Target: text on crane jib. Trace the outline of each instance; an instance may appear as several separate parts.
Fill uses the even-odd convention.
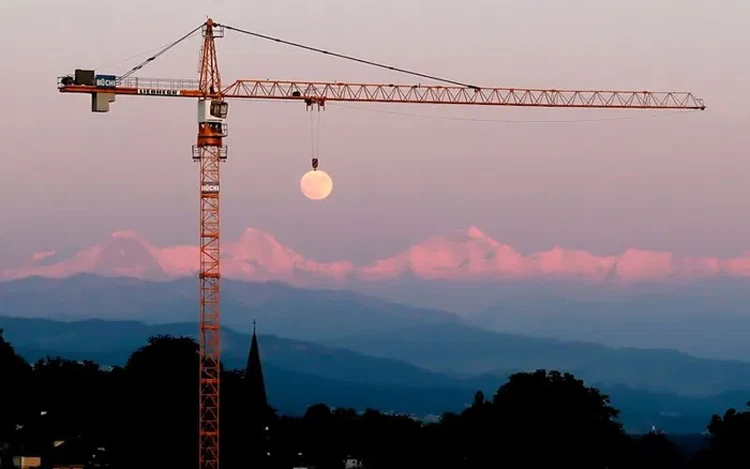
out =
[[[153,89],[144,89],[140,88],[137,90],[137,94],[141,95],[164,96],[179,96],[181,91],[177,90]]]

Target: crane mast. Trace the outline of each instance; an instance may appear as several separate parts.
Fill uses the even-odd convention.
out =
[[[199,469],[219,469],[221,340],[220,287],[221,280],[220,213],[221,163],[227,159],[227,148],[222,140],[227,136],[228,99],[243,98],[277,100],[295,100],[305,103],[308,108],[314,105],[322,107],[327,101],[528,107],[618,109],[678,109],[705,110],[703,100],[687,92],[572,90],[476,87],[345,56],[219,24],[209,20],[122,76],[96,74],[94,70],[76,70],[74,74],[58,78],[59,92],[91,95],[91,112],[107,112],[117,96],[172,97],[197,99],[197,140],[192,149],[192,157],[199,167],[199,340],[200,360],[199,383]],[[415,84],[411,85],[240,79],[223,88],[214,39],[223,37],[225,28],[238,32],[343,58],[449,83],[449,86]],[[200,30],[203,36],[198,80],[139,78],[131,75],[177,44]]]
[[[199,342],[200,367],[199,376],[199,469],[219,469],[220,389],[221,354],[220,301],[221,268],[220,264],[220,168],[227,155],[227,150],[222,141],[227,134],[227,119],[228,104],[222,100],[222,88],[214,38],[223,37],[223,28],[208,20],[202,28],[203,40],[199,79],[199,89],[202,94],[198,101],[198,134],[196,144],[193,148],[193,159],[199,164],[199,188],[200,192],[199,213],[199,289],[200,293]]]

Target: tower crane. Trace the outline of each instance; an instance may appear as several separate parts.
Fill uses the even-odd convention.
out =
[[[199,390],[199,469],[219,469],[220,313],[220,166],[228,157],[224,139],[227,135],[228,100],[233,98],[298,101],[321,109],[328,102],[407,103],[423,104],[605,109],[666,109],[705,110],[702,100],[687,92],[618,91],[537,89],[482,87],[419,73],[308,46],[215,22],[209,18],[202,24],[121,76],[99,74],[94,70],[77,69],[74,74],[57,78],[59,92],[91,95],[91,112],[108,112],[117,95],[156,98],[188,98],[198,100],[198,129],[196,142],[192,147],[192,157],[199,167],[199,267],[200,303],[199,347],[200,359]],[[239,79],[225,87],[220,74],[215,39],[224,37],[225,30],[394,71],[445,83],[441,85],[416,85]],[[199,79],[174,79],[140,78],[133,75],[161,55],[199,31],[203,34]],[[313,171],[318,167],[318,158],[312,158]]]

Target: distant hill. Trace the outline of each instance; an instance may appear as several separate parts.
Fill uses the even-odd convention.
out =
[[[278,282],[254,283],[224,280],[222,284],[222,312],[223,324],[247,331],[255,317],[262,323],[264,332],[293,338],[313,340],[338,337],[369,331],[385,331],[427,323],[461,323],[459,316],[440,311],[406,306],[343,290],[310,290],[294,287]],[[197,317],[197,280],[189,278],[166,282],[152,282],[123,277],[111,279],[82,273],[71,278],[57,279],[32,277],[10,282],[0,282],[0,316],[78,320],[83,319],[136,320],[153,324],[189,321],[195,321]]]
[[[471,401],[476,383],[468,380],[458,380],[447,375],[426,371],[405,362],[389,359],[369,357],[360,353],[313,343],[286,339],[271,335],[259,335],[259,342],[266,380],[273,405],[287,413],[302,413],[308,405],[319,402],[358,408],[372,407],[385,410],[423,415],[449,410],[460,410]],[[102,365],[124,365],[132,351],[146,344],[148,336],[164,334],[197,338],[197,326],[190,323],[150,325],[134,321],[111,321],[93,320],[62,322],[51,320],[0,317],[0,328],[4,329],[4,337],[30,362],[49,355],[78,360],[93,360]],[[245,368],[251,336],[225,328],[222,332],[222,359],[226,367],[236,369]],[[491,387],[498,387],[502,380],[498,377],[491,377]]]
[[[517,288],[514,292],[506,291],[496,297],[493,305],[476,314],[464,316],[467,321],[491,329],[527,335],[599,342],[612,346],[629,346],[641,348],[667,348],[678,349],[699,356],[722,358],[750,359],[750,342],[746,339],[750,333],[750,284],[747,279],[722,278],[696,280],[682,285],[666,286],[634,286],[625,291],[605,291],[592,287],[563,288],[562,286],[531,289]]]
[[[98,363],[105,365],[123,365],[134,350],[144,345],[149,336],[160,335],[188,336],[197,340],[197,325],[193,323],[181,323],[158,325],[149,325],[134,321],[112,321],[92,320],[65,322],[50,320],[0,317],[0,325],[5,331],[5,338],[33,359],[58,351],[65,353],[67,357],[83,360],[95,356]],[[396,384],[418,387],[443,386],[455,386],[457,381],[448,375],[426,371],[408,363],[391,359],[370,357],[360,353],[315,343],[286,339],[272,335],[260,334],[261,354],[264,362],[290,370],[313,374],[323,378],[378,385]],[[226,366],[232,368],[244,368],[249,350],[250,336],[224,327],[222,331],[222,358]],[[473,387],[474,383],[468,383],[464,387]]]
[[[404,304],[457,312],[468,323],[502,332],[577,341],[591,341],[614,347],[659,348],[675,349],[697,356],[709,358],[750,360],[750,307],[750,279],[726,275],[709,278],[682,279],[666,282],[646,282],[623,285],[616,283],[587,283],[564,277],[550,278],[465,282],[404,278],[394,281],[358,285],[355,290]]]
[[[373,356],[402,360],[430,370],[461,375],[472,375],[482,373],[501,374],[510,371],[544,368],[569,371],[588,381],[614,385],[620,384],[656,392],[665,392],[693,395],[711,394],[750,387],[750,362],[699,359],[686,354],[670,350],[643,350],[630,348],[616,349],[592,343],[570,342],[500,333],[472,326],[428,324],[383,333],[377,332],[328,341],[332,345],[357,351]]]
[[[427,324],[471,324],[496,331],[527,336],[599,343],[611,347],[657,348],[679,350],[698,357],[743,360],[750,360],[750,342],[745,339],[750,333],[750,283],[744,278],[699,279],[682,284],[633,285],[626,288],[610,285],[587,285],[566,280],[508,281],[496,284],[467,282],[423,281],[403,277],[397,282],[377,282],[368,284],[370,294],[396,298],[404,304],[345,290],[299,288],[278,282],[252,283],[224,279],[222,294],[223,324],[241,331],[248,331],[254,317],[264,323],[264,332],[297,339],[319,341],[407,328]],[[193,322],[197,315],[196,279],[185,278],[173,281],[153,282],[124,277],[115,278],[81,274],[63,279],[32,277],[0,283],[0,315],[72,320],[93,318],[139,320],[149,323]],[[478,303],[493,304],[481,311],[460,315],[440,310]]]
[[[259,339],[270,402],[284,413],[300,414],[310,403],[325,402],[333,406],[362,409],[369,407],[424,416],[450,410],[459,411],[469,404],[476,389],[482,389],[488,397],[505,381],[503,376],[485,374],[463,378],[429,371],[399,360],[372,357],[361,353],[321,344],[285,339],[270,335],[261,335]],[[145,343],[148,336],[162,334],[195,336],[196,328],[194,324],[147,325],[139,322],[89,320],[74,322],[0,317],[0,327],[5,329],[5,337],[31,362],[47,355],[79,360],[90,359],[102,364],[123,364],[131,352]],[[750,396],[750,391],[728,392],[711,396],[691,397],[665,392],[659,393],[635,389],[629,386],[601,383],[594,380],[589,382],[611,395],[614,405],[623,411],[621,418],[631,432],[649,431],[653,425],[664,431],[679,433],[703,432],[712,412],[722,412],[730,406],[742,407]],[[225,328],[223,335],[225,365],[230,368],[244,367],[250,337]]]
[[[337,346],[369,355],[400,360],[437,372],[464,377],[485,373],[503,376],[509,371],[536,368],[556,368],[573,372],[585,379],[610,385],[622,384],[645,390],[686,394],[708,394],[745,388],[750,382],[750,363],[701,359],[669,350],[614,349],[591,343],[555,340],[502,333],[467,325],[459,316],[441,311],[405,306],[347,291],[303,289],[276,282],[256,283],[224,281],[222,295],[222,316],[224,325],[240,332],[250,332],[252,320],[258,318],[264,334]],[[197,295],[195,278],[165,282],[151,282],[128,278],[105,278],[86,274],[64,279],[31,278],[10,282],[0,282],[0,316],[73,320],[96,318],[110,320],[135,320],[154,325],[169,323],[195,323],[197,316]],[[571,327],[576,324],[576,310],[571,300],[554,302],[539,292],[539,303],[529,299],[530,304],[557,304],[571,320]],[[520,299],[513,320],[532,322],[540,313],[531,307],[522,310]],[[665,311],[661,317],[678,322],[679,312]],[[197,326],[184,326],[187,334]],[[103,352],[102,346],[86,350]],[[543,329],[547,321],[541,320],[538,328]],[[517,293],[517,298],[527,298],[526,294]],[[613,313],[599,311],[603,317]],[[593,310],[581,310],[591,315]]]

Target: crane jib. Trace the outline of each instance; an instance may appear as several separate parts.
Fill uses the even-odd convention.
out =
[[[301,100],[308,104],[334,101],[343,102],[374,102],[429,104],[605,109],[663,109],[705,110],[703,100],[688,92],[613,90],[577,90],[506,88],[485,87],[477,89],[458,86],[368,83],[239,79],[217,93],[222,98],[238,98],[288,100]],[[102,106],[95,108],[99,112],[106,112],[104,101],[113,102],[109,95],[132,95],[162,97],[205,98],[207,93],[202,92],[200,80],[187,79],[127,77],[99,74],[91,70],[76,70],[76,74],[57,78],[60,92],[101,94]]]

